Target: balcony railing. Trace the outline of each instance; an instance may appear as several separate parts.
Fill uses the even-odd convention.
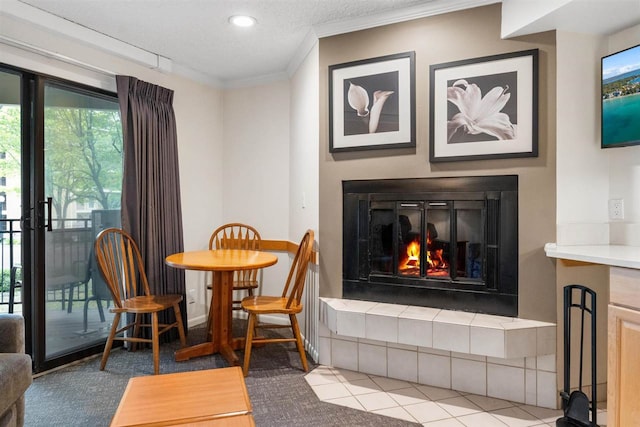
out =
[[[13,302],[10,290],[14,290],[15,303],[20,303],[20,292],[15,292],[21,285],[21,232],[19,219],[0,219],[0,304],[8,305]],[[9,311],[13,311],[11,306]]]
[[[91,219],[83,218],[66,218],[64,219],[53,219],[53,230],[45,234],[46,244],[46,253],[45,268],[47,278],[70,277],[76,277],[78,282],[85,282],[84,290],[79,288],[74,296],[72,287],[66,298],[85,300],[86,296],[86,283],[89,278],[89,260],[91,249],[94,239]],[[21,245],[22,239],[19,219],[0,219],[0,306],[5,305],[9,306],[7,311],[12,312],[14,304],[21,304],[22,268],[22,250]],[[65,301],[64,291],[54,285],[47,288],[47,301]]]

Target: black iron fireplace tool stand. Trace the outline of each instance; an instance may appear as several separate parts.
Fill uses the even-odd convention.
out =
[[[582,285],[571,284],[564,287],[564,390],[560,393],[564,415],[556,421],[556,427],[597,427],[597,393],[596,358],[596,292]],[[579,364],[579,384],[577,390],[571,391],[570,384],[571,360],[571,319],[572,309],[576,309],[580,317],[580,341]],[[591,334],[591,401],[583,391],[583,373],[585,326],[585,315],[590,314]],[[574,294],[578,297],[574,299]]]

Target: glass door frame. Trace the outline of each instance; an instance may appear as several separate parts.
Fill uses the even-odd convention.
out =
[[[115,93],[63,79],[34,72],[0,62],[0,71],[21,76],[20,100],[21,106],[21,173],[22,189],[21,193],[22,211],[21,217],[22,281],[22,312],[25,323],[25,351],[32,356],[33,368],[34,373],[45,371],[102,352],[104,347],[104,342],[93,345],[58,356],[46,359],[46,299],[47,295],[45,279],[45,240],[46,226],[49,219],[46,214],[45,197],[45,112],[45,84],[49,83],[78,92],[115,98]],[[121,345],[118,341],[113,345]]]

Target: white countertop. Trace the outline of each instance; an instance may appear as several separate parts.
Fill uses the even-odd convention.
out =
[[[640,247],[633,246],[613,245],[591,245],[559,246],[555,243],[547,243],[544,248],[545,252],[548,257],[586,262],[621,267],[636,269],[640,269]]]

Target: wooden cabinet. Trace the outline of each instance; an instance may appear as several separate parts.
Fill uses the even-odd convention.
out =
[[[622,427],[636,425],[640,419],[640,271],[612,267],[610,274],[610,303],[608,313],[608,372],[607,399],[608,427]]]

